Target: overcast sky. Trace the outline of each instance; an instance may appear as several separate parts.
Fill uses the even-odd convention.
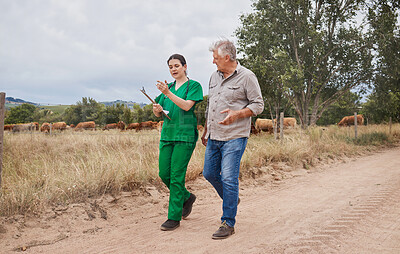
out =
[[[150,103],[138,90],[143,86],[153,98],[160,92],[154,87],[157,80],[173,80],[169,73],[166,61],[173,53],[183,54],[187,60],[189,77],[200,82],[203,87],[204,95],[208,94],[208,81],[211,74],[216,69],[212,62],[212,54],[208,50],[211,43],[222,37],[235,41],[234,32],[239,25],[239,15],[252,12],[251,0],[178,0],[172,1],[156,0],[0,0],[0,92],[6,92],[7,97],[19,98],[36,103],[65,104],[74,104],[83,97],[90,97],[98,101],[123,100]]]

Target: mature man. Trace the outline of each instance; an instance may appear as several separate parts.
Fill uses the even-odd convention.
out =
[[[216,190],[218,194],[223,200],[223,214],[221,218],[221,225],[217,231],[212,235],[212,239],[225,239],[234,233],[235,218],[237,213],[237,208],[239,197],[239,176],[240,162],[247,143],[251,128],[251,116],[255,116],[261,113],[264,108],[263,100],[257,78],[254,73],[239,64],[236,58],[236,49],[233,43],[228,40],[219,40],[210,47],[210,51],[213,52],[213,62],[217,67],[217,71],[212,74],[210,79],[208,103],[206,113],[206,122],[204,132],[202,138],[202,142],[206,147],[203,175],[213,186]]]

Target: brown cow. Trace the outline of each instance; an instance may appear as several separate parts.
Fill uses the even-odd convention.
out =
[[[103,129],[104,130],[116,129],[125,130],[125,123],[123,121],[119,121],[118,123],[107,124]]]
[[[38,131],[39,131],[39,123],[37,122],[33,122],[33,123],[35,126],[35,130]]]
[[[287,117],[289,118],[284,118],[283,121],[283,125],[284,129],[290,128],[288,127],[295,128],[297,126],[297,122],[295,118],[293,118]],[[274,123],[276,123],[276,119],[274,119]]]
[[[294,118],[284,118],[283,120],[283,124],[284,128],[292,127],[292,128],[296,127],[297,123],[296,119]]]
[[[140,125],[140,130],[149,130],[156,129],[157,127],[158,122],[148,121],[144,122],[141,122]]]
[[[342,119],[338,124],[338,126],[349,126],[354,125],[354,116],[346,116],[342,118]],[[364,123],[364,119],[363,115],[357,115],[357,125],[363,125]]]
[[[117,124],[117,128],[121,130],[125,130],[126,125],[123,121],[119,121]]]
[[[251,123],[251,129],[250,133],[253,134],[258,134],[259,132],[256,128],[254,124],[255,123]]]
[[[259,132],[263,131],[266,132],[272,133],[273,131],[273,121],[270,119],[265,119],[257,118],[255,124],[255,129]]]
[[[104,128],[102,129],[105,130],[116,129],[117,128],[117,124],[116,123],[112,123],[110,124],[106,124]]]
[[[13,130],[13,126],[15,125],[12,124],[10,125],[4,125],[4,130],[7,131],[5,130],[9,131],[12,131]]]
[[[40,130],[41,132],[45,132],[46,133],[50,132],[50,124],[46,122],[42,124]]]
[[[33,123],[29,123],[25,124],[17,124],[13,126],[12,131],[14,132],[31,131],[35,130],[36,127],[35,126]]]
[[[94,121],[89,121],[87,122],[82,122],[78,123],[78,124],[75,128],[75,130],[84,130],[82,129],[89,130],[95,130],[95,128],[96,126]]]
[[[53,124],[52,125],[52,130],[58,130],[62,131],[66,129],[67,128],[67,124],[64,122],[57,122]]]
[[[128,125],[126,129],[129,130],[135,129],[137,132],[140,128],[140,123],[132,123],[128,124]]]

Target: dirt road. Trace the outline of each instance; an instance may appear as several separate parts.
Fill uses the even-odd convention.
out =
[[[148,197],[144,198],[131,193],[126,193],[119,197],[109,197],[91,205],[72,205],[47,211],[44,216],[34,219],[13,218],[2,222],[3,233],[0,232],[0,253],[11,253],[22,248],[28,253],[218,253],[222,252],[227,253],[400,253],[400,147],[338,163],[317,167],[311,170],[300,169],[290,172],[275,172],[272,177],[269,173],[257,180],[241,182],[240,194],[241,202],[238,209],[236,234],[226,240],[212,240],[211,235],[218,228],[221,211],[221,202],[209,184],[203,179],[190,183],[191,190],[196,194],[198,198],[188,219],[181,222],[181,226],[173,232],[162,232],[158,227],[166,220],[168,195],[153,188],[147,188]]]

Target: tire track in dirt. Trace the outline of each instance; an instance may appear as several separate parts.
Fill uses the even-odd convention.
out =
[[[346,238],[349,238],[348,234],[352,235],[352,230],[360,226],[357,224],[362,224],[374,219],[377,210],[382,210],[382,207],[386,207],[400,202],[400,181],[392,185],[394,186],[387,187],[369,198],[365,203],[360,204],[345,212],[331,224],[314,233],[311,237],[300,239],[300,243],[293,244],[286,249],[284,253],[289,253],[293,251],[293,253],[299,252],[314,253],[312,252],[321,253],[344,253],[340,251],[343,244],[346,244]],[[398,226],[394,226],[396,229]]]

